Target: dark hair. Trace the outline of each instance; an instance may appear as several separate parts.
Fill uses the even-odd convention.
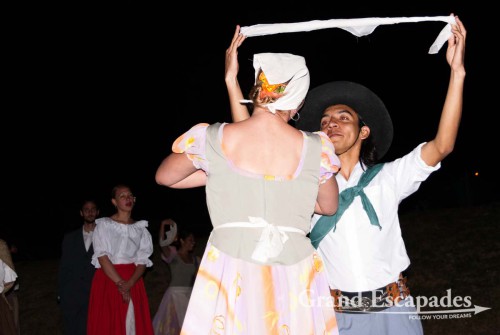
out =
[[[131,190],[130,186],[129,186],[125,184],[118,184],[112,188],[111,194],[111,198],[116,198],[116,194],[119,188],[129,188],[127,189]]]
[[[87,198],[85,199],[81,202],[80,209],[84,209],[82,208],[88,203],[93,203],[96,207],[98,210],[99,208],[97,201],[93,198]]]
[[[377,151],[372,137],[370,135],[369,137],[365,139],[362,143],[360,151],[360,160],[363,166],[370,167],[377,163]]]
[[[181,246],[181,239],[184,240],[188,237],[188,236],[193,235],[194,238],[194,234],[190,231],[186,230],[179,230],[177,234],[177,240],[171,244],[178,250]]]
[[[369,168],[377,163],[377,152],[373,138],[371,134],[366,139],[362,141],[359,158],[362,164],[362,168],[367,167]],[[360,115],[357,113],[359,122],[358,124],[360,133],[362,127],[365,126],[369,127],[362,119]],[[371,132],[371,127],[370,130]]]

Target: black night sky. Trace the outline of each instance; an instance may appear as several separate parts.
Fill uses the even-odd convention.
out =
[[[78,212],[80,201],[89,194],[99,199],[103,215],[113,214],[109,199],[111,187],[120,181],[131,185],[138,200],[134,215],[136,219],[148,219],[152,223],[169,216],[203,234],[207,234],[211,227],[205,203],[204,189],[173,190],[157,185],[154,179],[156,168],[168,153],[175,138],[195,124],[201,122],[231,122],[224,80],[224,57],[236,25],[248,26],[260,23],[297,22],[340,18],[435,16],[455,14],[462,19],[468,32],[466,54],[466,80],[463,117],[455,151],[443,161],[442,168],[431,176],[418,192],[403,202],[400,211],[439,207],[467,206],[498,201],[498,182],[494,180],[496,96],[493,71],[497,71],[497,62],[493,60],[493,37],[487,27],[488,15],[472,1],[449,1],[390,6],[378,2],[366,7],[353,2],[324,6],[320,1],[304,8],[262,3],[240,3],[239,9],[217,8],[211,2],[200,5],[181,3],[176,11],[165,3],[124,1],[104,4],[72,2],[61,7],[45,4],[39,8],[18,8],[12,15],[18,19],[9,29],[3,53],[8,56],[6,88],[1,137],[2,153],[1,231],[19,243],[52,245],[56,257],[63,233],[80,225]],[[352,80],[368,86],[382,98],[391,114],[395,128],[393,145],[385,159],[394,159],[408,152],[421,142],[432,139],[436,131],[448,84],[449,67],[445,59],[446,43],[437,55],[428,54],[428,49],[444,25],[442,21],[379,26],[371,35],[359,38],[341,29],[328,29],[248,38],[240,49],[240,81],[246,94],[253,81],[252,54],[262,52],[288,52],[305,56],[311,75],[311,88],[332,80]]]

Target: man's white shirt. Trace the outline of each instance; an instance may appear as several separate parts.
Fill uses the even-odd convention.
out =
[[[359,196],[355,198],[336,225],[336,230],[328,233],[319,245],[318,250],[323,259],[327,271],[330,288],[350,292],[371,291],[385,286],[390,283],[397,281],[400,273],[408,267],[410,263],[402,236],[398,214],[398,207],[401,201],[416,191],[422,182],[427,179],[430,174],[440,168],[440,162],[434,167],[426,165],[421,156],[422,143],[405,156],[394,161],[385,163],[381,170],[364,190],[376,212],[382,229],[371,224],[367,214],[364,210]],[[356,186],[363,172],[359,162],[352,172],[348,181],[339,173],[336,177],[340,192],[347,188]],[[315,214],[312,221],[312,228],[321,216]]]

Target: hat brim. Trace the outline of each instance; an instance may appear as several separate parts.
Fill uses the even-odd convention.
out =
[[[391,118],[383,102],[376,94],[366,87],[357,83],[346,81],[334,81],[319,86],[309,91],[306,97],[305,103],[303,107],[300,111],[301,116],[296,125],[297,128],[305,131],[318,131],[320,128],[320,123],[324,110],[331,105],[344,104],[350,107],[360,115],[363,121],[370,129],[370,135],[373,139],[377,152],[378,159],[381,159],[388,151],[392,142],[393,134],[393,126]]]

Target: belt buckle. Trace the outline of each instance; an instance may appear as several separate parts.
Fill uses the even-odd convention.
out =
[[[373,299],[369,297],[359,295],[349,298],[348,304],[342,304],[343,299],[342,298],[343,296],[347,298],[349,297],[342,294],[342,292],[338,290],[332,290],[332,294],[334,301],[334,310],[337,312],[347,312],[345,313],[354,312],[367,312],[376,310],[377,311],[385,309],[390,306],[383,306],[373,305],[384,301],[385,293],[379,297],[374,297],[377,299]],[[352,299],[355,299],[359,297],[359,300],[356,300],[356,302],[351,302]]]
[[[366,297],[362,297],[359,306],[360,311],[369,311],[373,306],[373,300],[370,298]]]

